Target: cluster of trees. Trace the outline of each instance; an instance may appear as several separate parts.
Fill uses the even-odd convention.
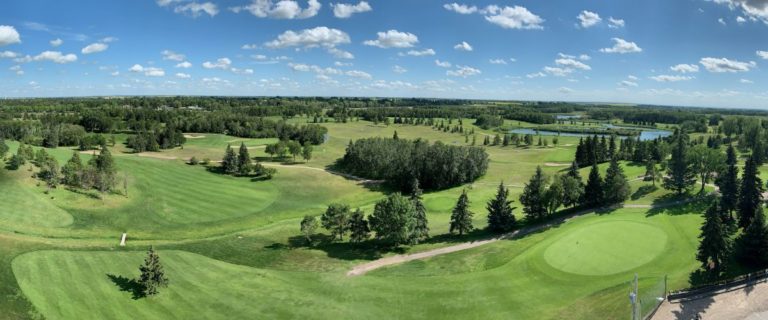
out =
[[[373,213],[366,218],[365,213],[358,208],[353,213],[347,204],[330,204],[319,221],[323,228],[329,231],[334,240],[343,241],[345,233],[350,233],[350,242],[359,243],[371,239],[371,233],[375,234],[375,240],[392,247],[415,244],[428,238],[429,232],[426,208],[423,203],[421,190],[418,181],[414,180],[410,197],[404,196],[400,193],[395,193],[376,203]],[[512,202],[509,198],[509,191],[502,182],[499,186],[495,197],[487,202],[487,211],[488,229],[493,232],[501,233],[512,231],[516,226],[517,222],[513,213]],[[473,221],[474,213],[469,210],[470,201],[465,188],[459,197],[452,211],[450,219],[450,233],[456,233],[460,236],[468,233],[474,230]],[[300,223],[300,230],[310,244],[319,224],[315,216],[305,216]]]
[[[293,158],[294,163],[296,160],[297,156],[301,156],[306,163],[312,159],[313,150],[313,146],[308,142],[304,143],[304,145],[297,141],[290,140],[288,141],[280,141],[276,143],[267,145],[265,148],[265,153],[269,154],[272,157],[285,158],[290,154]]]
[[[102,192],[114,191],[117,181],[117,168],[111,154],[107,148],[103,147],[98,155],[94,155],[85,165],[76,151],[62,168],[56,159],[48,154],[44,148],[40,148],[35,152],[31,146],[22,144],[15,155],[10,158],[8,165],[10,169],[15,170],[24,165],[27,161],[31,161],[40,170],[34,175],[45,182],[50,189],[62,184],[75,188],[90,189],[94,188]]]
[[[485,174],[488,166],[488,155],[484,149],[475,147],[446,145],[439,141],[433,144],[421,139],[416,140],[376,138],[368,138],[350,142],[343,157],[337,161],[338,168],[348,173],[371,179],[383,179],[403,190],[410,188],[413,179],[418,180],[420,185],[427,189],[442,189],[473,181]]]
[[[613,158],[610,162],[604,179],[601,175],[598,166],[593,164],[585,185],[578,170],[580,166],[574,161],[565,175],[557,175],[550,180],[542,171],[541,167],[537,167],[536,172],[526,184],[519,202],[524,206],[523,210],[529,220],[540,221],[555,213],[561,206],[570,207],[580,206],[587,208],[593,208],[621,203],[629,197],[631,191],[625,174],[617,159]]]
[[[698,247],[697,258],[702,264],[702,268],[717,276],[724,270],[728,261],[733,258],[749,266],[763,268],[768,266],[768,228],[765,223],[763,196],[765,189],[759,175],[758,164],[753,153],[746,162],[740,178],[735,149],[731,146],[728,150],[725,167],[718,176],[717,183],[720,189],[720,195],[710,206],[704,215],[705,221],[701,228],[699,249]]]
[[[488,129],[497,127],[502,126],[504,122],[503,118],[499,116],[495,116],[487,114],[484,114],[477,117],[474,124],[477,126],[487,130]]]
[[[137,132],[135,135],[131,136],[126,139],[126,145],[134,150],[134,152],[155,151],[159,151],[162,149],[169,149],[181,146],[187,141],[182,131],[177,129],[174,126],[170,125],[162,129]]]
[[[531,134],[525,134],[523,135],[515,133],[501,135],[497,134],[493,136],[486,135],[483,141],[483,145],[488,146],[505,146],[513,145],[518,147],[534,145],[534,136]],[[550,140],[538,135],[536,145],[543,147],[549,146]],[[559,142],[558,136],[553,136],[551,140],[552,145],[556,146]],[[475,144],[475,140],[473,136],[472,146]]]
[[[351,233],[350,241],[356,243],[362,242],[371,238],[371,232],[375,233],[376,240],[384,244],[395,247],[400,245],[415,244],[429,237],[429,231],[426,210],[422,200],[422,192],[415,180],[412,187],[413,191],[409,198],[399,193],[395,193],[376,203],[373,213],[366,219],[364,212],[358,208],[353,213],[347,204],[331,204],[321,217],[321,225],[330,232],[334,239],[342,241],[344,236],[347,232]],[[318,225],[317,220],[314,216],[305,216],[301,223],[301,231],[311,244],[311,237]]]
[[[599,136],[595,135],[591,137],[581,138],[578,143],[575,155],[575,162],[584,166],[590,166],[608,161],[616,157],[617,147],[616,136],[612,134],[608,140],[605,136]]]
[[[700,192],[703,192],[706,184],[711,181],[719,172],[723,170],[726,160],[719,148],[712,148],[704,144],[695,144],[691,146],[690,138],[684,130],[677,131],[672,138],[670,151],[671,157],[666,164],[667,169],[663,185],[666,189],[674,191],[680,195],[690,190],[696,182],[697,178],[701,184]]]
[[[241,176],[255,175],[257,177],[263,177],[266,179],[271,179],[277,171],[273,168],[267,168],[258,162],[253,162],[248,150],[244,143],[241,144],[237,154],[229,144],[225,151],[220,167],[223,173]]]

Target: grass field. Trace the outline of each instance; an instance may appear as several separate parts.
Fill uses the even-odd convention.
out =
[[[126,138],[119,134],[114,154],[121,177],[127,177],[127,194],[76,193],[61,187],[49,192],[32,177],[31,165],[16,171],[0,170],[0,296],[1,318],[20,319],[41,315],[48,319],[161,318],[310,318],[427,318],[434,314],[449,314],[458,318],[479,319],[575,318],[580,319],[624,318],[627,314],[626,288],[634,273],[641,274],[641,287],[669,274],[671,288],[685,287],[695,266],[694,255],[702,206],[688,205],[663,210],[630,208],[580,217],[551,229],[519,239],[501,241],[470,250],[379,269],[365,276],[349,278],[344,273],[356,264],[392,254],[423,251],[489,235],[479,230],[464,238],[447,236],[451,210],[463,189],[468,190],[476,228],[486,227],[486,205],[501,181],[510,187],[514,207],[525,183],[539,165],[548,176],[564,172],[573,157],[578,137],[561,137],[558,146],[526,148],[487,146],[491,160],[487,175],[471,184],[424,195],[433,239],[399,252],[380,251],[344,243],[321,243],[308,248],[298,233],[299,220],[306,214],[320,215],[331,202],[344,202],[372,213],[374,203],[390,191],[380,185],[366,185],[324,170],[343,154],[349,140],[377,136],[391,137],[396,129],[400,137],[465,145],[462,135],[441,132],[426,126],[378,125],[363,121],[349,123],[328,123],[329,142],[315,148],[314,158],[308,163],[272,163],[279,171],[273,180],[253,181],[249,178],[225,176],[184,162],[190,157],[219,160],[227,144],[238,146],[243,141],[261,161],[271,161],[261,148],[275,139],[246,139],[214,134],[188,134],[188,143],[183,148],[134,155],[118,142]],[[158,246],[172,284],[158,296],[147,299],[132,299],[130,283],[149,243]],[[668,191],[637,179],[646,171],[642,164],[622,163],[633,190],[629,204],[648,205],[672,199]],[[74,151],[61,148],[48,151],[63,164]],[[117,246],[121,232],[128,232],[128,247]],[[478,138],[495,132],[475,128]],[[530,127],[536,125],[513,122],[504,125]],[[307,118],[293,118],[289,121],[302,124]],[[19,145],[10,141],[12,151]],[[522,219],[519,207],[514,213]],[[586,178],[589,169],[580,172]]]

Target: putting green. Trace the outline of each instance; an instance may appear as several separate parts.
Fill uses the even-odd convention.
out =
[[[550,245],[544,252],[544,257],[547,263],[555,268],[566,272],[583,275],[606,275],[624,272],[643,265],[653,260],[663,251],[667,241],[667,234],[659,228],[646,223],[627,221],[610,221],[597,223],[577,229],[572,230],[562,236]]]

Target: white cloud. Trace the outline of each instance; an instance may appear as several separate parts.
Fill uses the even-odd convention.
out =
[[[545,72],[554,76],[561,77],[567,76],[572,73],[573,73],[574,70],[569,68],[551,67],[547,66],[543,68],[544,72]]]
[[[393,29],[385,32],[377,32],[377,40],[368,40],[363,43],[369,46],[374,46],[382,48],[407,48],[412,47],[419,42],[418,37],[411,33],[405,32],[401,32]]]
[[[254,70],[248,68],[244,69],[234,68],[234,67],[229,70],[233,72],[234,73],[244,75],[250,75],[254,74]]]
[[[450,76],[461,77],[465,78],[471,76],[477,75],[483,73],[478,69],[477,69],[467,66],[456,66],[457,69],[453,70],[447,70],[446,75]]]
[[[404,53],[402,52],[397,55],[401,56],[418,56],[416,57],[425,56],[433,56],[437,53],[432,49],[426,49],[421,51],[415,50],[408,50],[410,51]]]
[[[14,58],[18,57],[18,54],[14,52],[10,51],[4,51],[0,52],[0,58]]]
[[[82,48],[81,53],[86,54],[90,54],[95,53],[102,52],[108,49],[109,47],[107,44],[103,43],[94,43]]]
[[[508,65],[507,64],[506,60],[502,59],[491,59],[488,61],[492,64],[504,65]]]
[[[395,65],[393,68],[393,72],[400,74],[406,73],[408,70],[398,65]]]
[[[579,60],[587,61],[592,59],[591,58],[589,55],[585,54],[582,54],[579,56]]]
[[[763,51],[757,50],[756,53],[760,58],[768,60],[768,51]]]
[[[556,59],[555,62],[557,65],[572,68],[583,70],[591,70],[590,66],[585,64],[582,62],[569,58],[559,58],[561,59]]]
[[[314,65],[300,64],[292,63],[287,64],[292,70],[302,72],[313,72],[317,74],[326,75],[339,75],[343,73],[341,70],[327,67],[328,68],[324,68]]]
[[[367,12],[372,10],[371,6],[366,1],[362,1],[356,5],[350,4],[344,4],[340,3],[336,4],[331,3],[331,7],[333,7],[334,16],[338,18],[350,18],[353,14]]]
[[[53,47],[57,47],[63,44],[63,40],[59,38],[49,41],[49,44]]]
[[[144,67],[138,64],[135,64],[128,70],[135,73],[144,73],[145,76],[154,77],[160,77],[165,76],[165,72],[163,69],[154,67]]]
[[[246,44],[242,46],[241,49],[246,50],[253,50],[258,49],[258,45],[254,44]]]
[[[764,0],[711,0],[716,3],[728,5],[731,10],[741,9],[742,13],[751,19],[756,20],[760,20],[767,24],[768,24],[768,1]]]
[[[163,57],[163,60],[167,60],[178,61],[180,62],[185,60],[186,56],[182,54],[177,53],[170,50],[163,50],[161,53]]]
[[[474,13],[478,11],[478,8],[475,6],[470,6],[472,7],[462,4],[453,3],[449,4],[444,4],[443,6],[446,10],[453,11],[460,14],[470,14]]]
[[[118,71],[114,71],[109,74],[114,77],[121,75],[120,74],[120,72]]]
[[[462,41],[462,42],[454,46],[454,50],[465,51],[469,52],[473,51],[473,47],[468,43],[466,41]]]
[[[694,73],[699,71],[699,69],[698,65],[688,64],[679,64],[671,67],[670,66],[670,70],[682,73]]]
[[[186,4],[177,6],[173,9],[175,13],[179,13],[186,14],[192,17],[198,17],[204,13],[212,17],[218,14],[219,10],[216,4],[209,2],[200,3],[196,2],[191,2]]]
[[[723,26],[727,25],[727,24],[723,18],[720,18],[716,21],[722,25],[725,25]]]
[[[449,62],[445,61],[435,60],[435,64],[440,67],[445,68],[449,68],[453,65]]]
[[[637,77],[633,75],[628,75],[627,78],[631,80],[638,80],[638,77]]]
[[[277,48],[298,47],[311,48],[320,47],[328,49],[336,47],[337,45],[350,43],[350,38],[348,34],[340,30],[322,26],[310,29],[306,29],[296,32],[289,30],[279,35],[275,40],[265,43],[265,46],[269,48]]]
[[[297,1],[293,0],[282,0],[275,2],[272,0],[253,0],[251,4],[246,6],[229,8],[234,12],[238,13],[243,10],[250,12],[254,16],[262,18],[285,19],[305,19],[317,15],[322,6],[320,2],[316,0],[311,0],[307,1],[307,8],[303,9]]]
[[[609,24],[608,23],[609,28],[617,29],[625,26],[625,22],[623,19],[619,19],[611,17],[610,16],[608,20]]]
[[[373,78],[371,75],[365,72],[357,70],[350,70],[352,71],[347,71],[345,74],[348,76],[356,78],[365,79],[369,80]]]
[[[622,54],[629,53],[635,53],[642,52],[642,50],[636,43],[627,41],[623,39],[619,38],[611,38],[614,42],[614,46],[610,48],[604,48],[600,49],[600,52],[607,53],[618,53]]]
[[[746,22],[747,20],[743,17],[742,16],[738,16],[736,19],[737,23],[742,24]]]
[[[584,9],[577,17],[579,21],[579,25],[583,28],[588,28],[593,26],[601,22],[602,21],[601,17],[597,13],[585,10]]]
[[[638,87],[638,84],[635,82],[627,80],[622,80],[624,81],[619,82],[619,85],[623,87]]]
[[[700,60],[700,64],[702,64],[708,71],[717,73],[730,72],[746,72],[757,65],[754,61],[747,62],[743,62],[735,60],[730,60],[726,58],[719,58],[705,57]]]
[[[566,87],[560,87],[558,90],[558,92],[565,94],[569,94],[574,92],[574,90],[570,88]]]
[[[485,8],[481,11],[485,16],[486,21],[497,25],[503,28],[512,29],[544,29],[541,25],[545,20],[529,11],[527,8],[520,6],[516,6],[512,7],[506,6],[503,8],[493,5]]]
[[[754,82],[750,80],[746,79],[740,79],[740,83],[745,84],[753,84]]]
[[[182,68],[186,69],[187,68],[191,68],[192,66],[192,64],[191,63],[187,61],[184,61],[175,65],[176,68]]]
[[[0,46],[4,46],[21,42],[19,34],[13,26],[4,25],[0,25]]]
[[[651,79],[658,82],[670,82],[687,81],[695,78],[691,76],[673,75],[660,75],[656,76],[648,77]]]
[[[57,51],[45,51],[34,57],[27,56],[15,59],[14,61],[20,63],[24,62],[37,61],[49,61],[60,64],[64,64],[73,62],[77,61],[77,56],[74,54],[63,54]]]
[[[229,58],[223,57],[225,58],[220,58],[215,61],[216,62],[205,61],[202,65],[204,68],[209,69],[229,69],[232,62]]]
[[[330,53],[335,57],[341,59],[353,59],[355,58],[353,54],[347,51],[346,51],[333,47],[334,48],[329,48],[328,51]]]

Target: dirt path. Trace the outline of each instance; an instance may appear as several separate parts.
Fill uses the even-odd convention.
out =
[[[468,242],[417,253],[391,256],[358,265],[347,272],[347,276],[358,276],[379,268],[402,263],[414,260],[419,260],[473,248],[506,239],[516,238],[554,226],[595,211],[595,209],[588,209],[569,214],[544,224],[528,227],[488,239]],[[699,198],[689,198],[687,199],[654,205],[642,204],[630,204],[608,207],[607,209],[624,207],[625,208],[639,208],[658,209],[680,205],[697,200]]]
[[[672,302],[665,300],[651,319],[659,320],[696,319],[697,315],[701,319],[768,319],[768,305],[764,302],[768,301],[768,283],[764,281],[749,285],[682,300]]]

